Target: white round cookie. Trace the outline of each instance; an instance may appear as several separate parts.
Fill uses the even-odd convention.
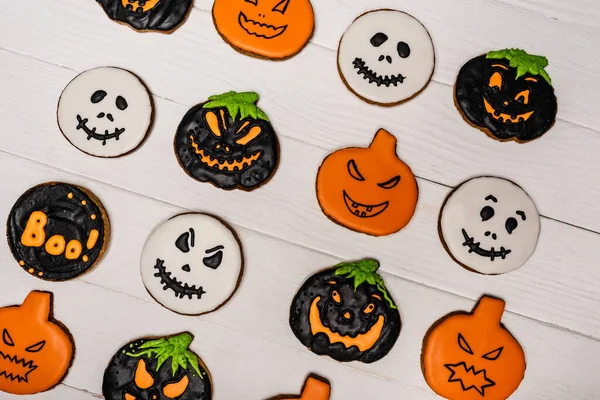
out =
[[[352,92],[364,100],[381,105],[393,105],[407,100],[419,93],[429,82],[433,74],[435,62],[434,46],[427,30],[417,19],[403,12],[394,10],[374,10],[366,13],[357,18],[343,35],[338,48],[338,69],[343,80]]]
[[[137,76],[130,72],[116,67],[100,67],[83,72],[72,80],[63,91],[58,102],[57,116],[59,128],[70,143],[87,154],[100,157],[117,157],[127,153],[139,146],[144,139],[150,127],[153,113],[150,95],[146,87]]]
[[[470,269],[483,274],[502,274],[520,267],[531,257],[536,248],[540,232],[540,217],[534,202],[521,187],[510,181],[502,178],[485,176],[474,178],[463,183],[450,193],[441,209],[439,221],[439,230],[441,239],[452,258],[460,264]]]
[[[195,213],[179,214],[163,223],[154,230],[147,240],[142,252],[141,263],[141,277],[146,288],[153,298],[165,307],[177,313],[188,315],[198,315],[212,312],[227,302],[236,290],[243,272],[241,247],[233,231],[216,218],[205,214]]]

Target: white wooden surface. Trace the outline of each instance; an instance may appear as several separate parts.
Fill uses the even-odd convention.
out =
[[[468,310],[484,292],[506,299],[505,323],[525,348],[528,367],[526,377],[513,399],[598,399],[600,358],[600,160],[600,3],[594,0],[313,0],[318,26],[311,43],[298,57],[277,63],[248,58],[233,51],[215,32],[210,15],[212,0],[198,0],[186,24],[172,35],[140,34],[109,21],[93,0],[37,0],[33,2],[0,0],[0,217],[5,220],[14,201],[31,185],[55,179],[84,185],[98,195],[109,212],[113,233],[107,254],[97,269],[70,283],[48,283],[29,276],[18,267],[5,242],[0,242],[0,305],[19,303],[32,288],[55,292],[55,315],[73,332],[77,347],[75,362],[63,384],[37,399],[89,399],[100,397],[102,373],[112,354],[124,343],[138,336],[168,334],[190,329],[196,336],[193,346],[213,373],[216,400],[260,399],[298,390],[309,371],[331,379],[334,400],[375,399],[437,399],[422,378],[419,362],[421,339],[431,323],[452,310]],[[390,290],[399,304],[405,327],[390,355],[373,365],[343,364],[309,353],[294,337],[287,324],[289,301],[306,277],[341,260],[367,256],[377,257]],[[164,219],[183,210],[209,211],[229,221],[241,236],[246,258],[246,272],[238,293],[228,305],[214,314],[196,318],[175,315],[151,300],[138,276],[140,252],[148,233]],[[192,180],[179,168],[171,147],[175,128],[188,108],[214,94],[230,90],[256,90],[281,139],[282,163],[272,182],[253,193],[225,192]],[[521,269],[498,278],[471,274],[453,263],[439,243],[436,230],[437,214],[449,187],[478,174],[495,174],[518,181],[531,194],[543,215],[540,243],[534,257]],[[366,237],[334,225],[319,211],[314,192],[315,173],[323,157],[336,148],[368,143],[379,126],[387,128],[399,138],[399,153],[418,175],[421,196],[415,218],[403,232],[384,238]],[[494,142],[465,124],[452,104],[452,84],[458,68],[470,58],[491,49],[519,46],[548,57],[560,108],[557,124],[546,137],[526,145]],[[377,7],[399,8],[416,16],[429,28],[436,46],[437,65],[433,83],[415,101],[388,110],[364,104],[347,91],[336,74],[335,49],[340,36],[355,16]],[[100,65],[120,66],[134,71],[148,84],[154,96],[156,120],[149,138],[137,152],[116,160],[95,159],[77,151],[61,136],[55,121],[55,105],[64,86],[80,71]]]

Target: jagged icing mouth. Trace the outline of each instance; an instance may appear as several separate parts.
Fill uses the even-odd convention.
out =
[[[520,114],[512,114],[512,115],[504,113],[497,111],[484,97],[484,105],[487,112],[491,117],[500,122],[503,122],[508,124],[513,123],[523,122],[528,120],[535,111],[531,111],[526,113]]]
[[[176,297],[182,298],[186,296],[190,299],[194,296],[201,300],[202,295],[206,293],[201,285],[197,289],[195,285],[190,286],[186,283],[180,281],[173,277],[171,272],[167,271],[164,265],[164,260],[157,259],[156,263],[154,267],[157,271],[154,276],[160,279],[160,283],[163,285],[163,290],[172,290]]]
[[[343,192],[344,201],[349,211],[354,215],[360,218],[369,218],[374,217],[382,213],[389,205],[389,201],[384,202],[380,204],[374,205],[367,205],[358,203],[351,199],[345,190]]]
[[[144,13],[149,11],[156,7],[160,0],[121,0],[123,7],[127,9],[128,11],[136,13]]]
[[[115,128],[114,132],[110,133],[106,129],[104,134],[98,133],[96,131],[96,127],[90,130],[87,126],[88,118],[82,118],[78,113],[77,118],[78,124],[76,130],[82,129],[87,135],[87,140],[90,140],[92,138],[102,141],[102,145],[106,145],[106,141],[113,138],[118,141],[120,136],[125,130],[125,128]]]
[[[262,151],[257,151],[249,155],[245,155],[234,159],[219,159],[209,154],[199,147],[192,136],[190,136],[191,145],[194,149],[195,154],[199,156],[198,158],[202,163],[210,168],[216,169],[225,172],[232,172],[241,171],[254,165],[262,155]]]
[[[471,389],[475,389],[484,398],[486,388],[494,386],[495,382],[488,378],[487,378],[485,369],[479,370],[476,371],[474,366],[467,368],[465,361],[455,364],[445,364],[444,366],[449,370],[451,374],[447,382],[460,382],[463,391],[467,391]]]
[[[475,242],[473,237],[470,237],[467,233],[465,229],[462,229],[462,233],[466,241],[461,245],[469,247],[469,253],[473,252],[481,256],[490,258],[491,261],[493,261],[498,257],[505,259],[507,255],[513,251],[508,250],[501,246],[499,251],[496,251],[493,246],[490,250],[481,249],[480,242]]]
[[[322,324],[320,312],[317,305],[321,298],[319,295],[313,301],[310,308],[310,322],[311,332],[313,336],[319,333],[323,333],[328,337],[331,344],[338,343],[342,343],[347,349],[355,345],[362,352],[372,348],[381,335],[385,320],[384,316],[380,314],[374,325],[365,334],[358,334],[354,337],[342,335],[333,331]]]
[[[238,19],[239,24],[248,34],[267,39],[271,39],[281,35],[286,31],[288,25],[281,26],[277,27],[272,25],[267,24],[258,22],[248,18],[243,12],[240,12]]]
[[[13,356],[0,351],[0,379],[7,379],[12,381],[23,382],[27,383],[29,374],[38,368],[32,361],[29,361],[24,358],[18,358],[17,356]]]
[[[382,85],[388,87],[391,85],[397,86],[399,82],[401,85],[406,78],[400,73],[396,75],[388,76],[382,76],[370,69],[362,59],[357,57],[353,62],[354,67],[357,71],[357,75],[363,75],[363,78],[369,80],[369,83],[376,83],[378,87]]]

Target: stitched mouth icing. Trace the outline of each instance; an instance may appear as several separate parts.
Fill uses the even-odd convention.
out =
[[[249,155],[245,155],[234,159],[219,159],[207,153],[204,149],[200,149],[192,136],[190,135],[191,145],[194,149],[195,154],[199,156],[198,158],[202,163],[210,168],[217,169],[224,172],[234,172],[243,170],[251,167],[259,160],[262,155],[262,151],[257,151]]]
[[[528,120],[535,111],[531,111],[526,113],[520,114],[509,114],[498,111],[489,103],[487,99],[484,98],[484,105],[486,110],[489,115],[499,122],[503,122],[508,124],[513,123],[523,122]]]
[[[503,247],[500,247],[500,251],[496,251],[493,246],[490,250],[481,249],[480,242],[475,242],[473,237],[470,237],[467,233],[465,229],[462,229],[462,233],[466,241],[461,245],[469,247],[469,253],[473,252],[481,256],[490,258],[491,261],[493,261],[498,257],[505,259],[507,255],[513,251],[508,250]]]
[[[288,25],[278,27],[268,24],[258,22],[248,18],[243,12],[240,12],[238,19],[239,24],[248,34],[267,39],[271,39],[281,35],[286,31]]]
[[[160,278],[161,283],[163,286],[163,290],[172,290],[176,297],[182,298],[186,296],[190,299],[194,296],[201,300],[202,295],[206,293],[201,285],[197,289],[195,285],[189,286],[186,282],[185,284],[173,277],[171,272],[167,271],[164,265],[164,260],[157,259],[157,261],[154,267],[157,271],[154,275],[155,277]]]
[[[393,84],[395,86],[399,84],[403,83],[406,78],[401,74],[394,75],[390,76],[386,75],[385,77],[378,74],[372,70],[366,65],[365,61],[358,57],[353,61],[354,67],[357,71],[358,76],[362,74],[364,79],[368,79],[370,83],[376,83],[378,87],[382,85],[388,87]]]
[[[0,378],[7,379],[13,381],[23,382],[27,383],[29,374],[34,371],[37,367],[32,361],[28,361],[24,358],[20,358],[6,354],[0,351]],[[16,369],[22,369],[18,372],[13,371]]]
[[[118,141],[120,136],[125,130],[125,128],[119,129],[120,128],[115,128],[114,132],[110,133],[106,129],[104,134],[96,133],[96,126],[91,131],[87,126],[88,118],[82,118],[78,113],[77,118],[78,124],[76,130],[82,129],[87,135],[87,140],[90,140],[92,138],[102,141],[102,145],[106,145],[106,141],[113,138]]]
[[[495,386],[495,382],[488,378],[487,378],[485,369],[476,371],[474,366],[467,368],[465,361],[455,364],[447,364],[443,365],[451,372],[448,382],[460,382],[463,391],[467,391],[474,388],[481,396],[485,396],[485,389],[489,387]],[[465,381],[469,382],[468,387]]]
[[[367,205],[358,203],[351,199],[344,189],[343,194],[345,203],[349,211],[354,215],[361,218],[369,218],[374,217],[382,213],[389,205],[389,201],[384,202],[376,205]]]

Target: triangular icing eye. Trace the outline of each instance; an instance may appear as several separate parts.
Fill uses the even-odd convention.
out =
[[[216,137],[220,137],[222,136],[221,129],[219,124],[219,120],[216,114],[212,111],[207,111],[204,116],[204,118],[212,134],[216,136]]]
[[[243,146],[247,145],[250,142],[255,139],[261,134],[263,130],[260,126],[256,125],[251,128],[250,129],[247,134],[240,138],[236,140],[236,143]]]
[[[398,175],[385,182],[381,183],[378,183],[378,186],[385,189],[391,189],[395,187],[400,182],[401,178],[399,175]]]
[[[347,166],[349,174],[355,179],[360,181],[364,181],[365,179],[359,171],[355,161],[352,159],[348,162]]]
[[[291,0],[282,0],[271,10],[274,12],[280,12],[281,14],[285,14],[286,11]]]
[[[502,76],[500,72],[494,72],[490,78],[489,83],[489,87],[496,87],[497,89],[501,89],[502,85]]]
[[[258,4],[258,0],[245,0],[245,2],[250,3],[254,5],[257,5]]]
[[[27,353],[28,352],[32,352],[33,353],[41,351],[46,343],[45,339],[33,345],[26,348]]]
[[[6,329],[3,330],[2,338],[5,344],[9,346],[14,346],[14,343],[10,335]]]
[[[496,349],[483,355],[482,358],[489,360],[495,360],[499,358],[503,350],[503,346],[501,347]]]
[[[458,344],[461,349],[466,352],[472,355],[474,354],[468,343],[461,333],[459,333],[458,336]]]
[[[189,384],[189,378],[185,374],[179,381],[174,383],[170,383],[164,386],[163,390],[163,394],[168,398],[172,399],[177,398],[183,394],[187,388]]]
[[[148,389],[154,385],[154,378],[147,370],[146,364],[143,358],[138,361],[137,367],[135,372],[135,376],[134,381],[136,386],[141,389]]]

